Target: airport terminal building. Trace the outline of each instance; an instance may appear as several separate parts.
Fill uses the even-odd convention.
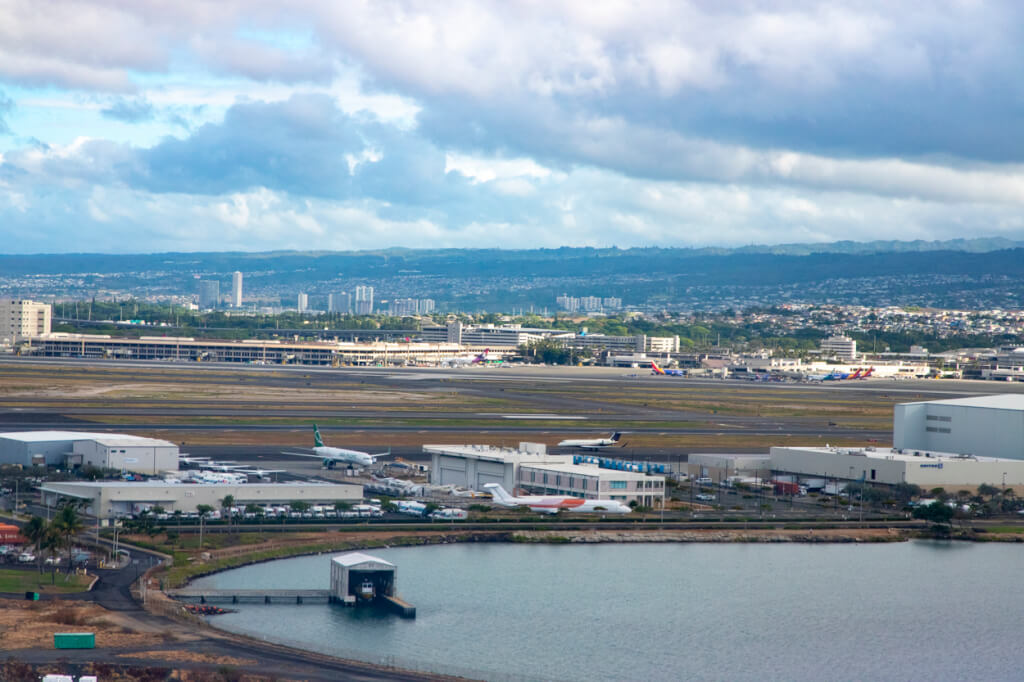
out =
[[[178,510],[183,513],[196,512],[198,505],[209,505],[219,511],[223,499],[229,495],[233,497],[235,505],[243,507],[248,504],[270,505],[284,505],[296,500],[314,504],[334,504],[338,502],[357,503],[363,499],[362,485],[306,482],[298,483],[205,484],[183,484],[152,480],[139,482],[107,481],[85,482],[52,482],[41,486],[43,504],[54,506],[63,498],[83,500],[86,504],[85,513],[103,518],[127,517],[158,505],[170,514]]]
[[[25,431],[0,433],[0,464],[15,464],[27,467],[35,465],[70,469],[83,466],[90,466],[151,475],[166,471],[177,471],[179,450],[177,445],[167,441],[131,435],[66,431]]]
[[[1024,460],[1024,394],[1003,394],[968,398],[907,403],[895,406],[893,443],[896,448],[906,451],[935,451],[991,457]]]

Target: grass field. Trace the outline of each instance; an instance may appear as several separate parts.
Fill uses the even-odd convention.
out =
[[[53,576],[48,570],[42,574],[35,570],[0,569],[0,592],[13,593],[21,593],[29,591],[57,593],[68,593],[84,591],[93,579],[88,576],[73,575],[69,576],[59,572]]]

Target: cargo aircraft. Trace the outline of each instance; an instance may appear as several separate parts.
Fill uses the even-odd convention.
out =
[[[321,458],[325,467],[332,468],[338,463],[359,465],[365,467],[371,467],[379,457],[390,456],[390,447],[387,452],[376,455],[372,455],[365,452],[348,449],[325,446],[322,440],[318,427],[314,423],[314,446],[311,453],[283,452],[284,455],[311,457]]]
[[[594,450],[612,446],[618,444],[622,434],[619,432],[615,432],[609,438],[587,439],[571,439],[562,441],[558,443],[558,447],[571,447]]]
[[[568,496],[512,496],[498,483],[488,483],[483,486],[492,493],[494,503],[500,506],[511,507],[527,506],[534,512],[553,515],[561,511],[580,513],[599,513],[620,514],[629,513],[633,510],[627,505],[615,500],[587,499]]]

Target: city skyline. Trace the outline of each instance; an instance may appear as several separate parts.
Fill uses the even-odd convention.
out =
[[[704,2],[617,4],[416,3],[397,0],[350,8],[312,0],[284,9],[271,2],[222,2],[213,11],[84,1],[60,6],[60,26],[73,40],[52,40],[55,17],[24,0],[0,8],[0,147],[0,212],[7,253],[201,251],[216,233],[218,248],[247,251],[312,248],[710,245],[974,236],[1024,237],[1022,144],[1016,132],[1021,9],[1013,3],[944,3],[926,8],[870,2],[851,7],[763,1],[728,7]]]

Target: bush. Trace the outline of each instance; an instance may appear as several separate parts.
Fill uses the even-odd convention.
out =
[[[55,612],[53,616],[53,620],[58,623],[66,625],[74,625],[76,626],[83,625],[85,621],[80,611],[73,607],[62,607]]]

